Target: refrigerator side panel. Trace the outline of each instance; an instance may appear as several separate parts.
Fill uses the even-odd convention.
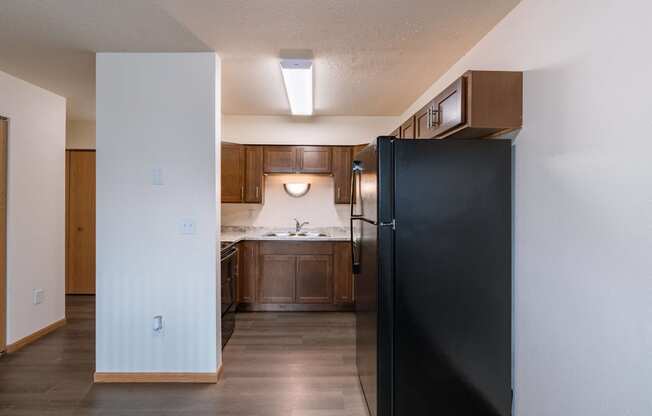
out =
[[[511,412],[511,165],[510,142],[495,140],[425,140],[397,142],[395,150],[395,346],[395,415],[434,414],[441,416],[508,416]]]
[[[394,229],[393,225],[394,207],[394,139],[382,137],[377,139],[378,163],[378,358],[378,416],[393,416],[394,390],[394,364],[393,360],[394,352]]]

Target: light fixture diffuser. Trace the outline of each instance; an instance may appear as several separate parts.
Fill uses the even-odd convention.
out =
[[[301,197],[307,194],[310,189],[310,183],[286,183],[283,185],[287,194],[291,196],[296,198]]]
[[[281,69],[285,87],[292,115],[309,116],[313,114],[313,61],[306,59],[283,59],[281,62]]]

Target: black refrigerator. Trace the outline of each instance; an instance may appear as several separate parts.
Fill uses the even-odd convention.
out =
[[[351,229],[356,307],[356,362],[361,385],[371,416],[435,415],[440,416],[505,416],[511,414],[512,401],[511,378],[511,146],[508,140],[397,140],[393,137],[381,137],[354,156],[352,182]]]

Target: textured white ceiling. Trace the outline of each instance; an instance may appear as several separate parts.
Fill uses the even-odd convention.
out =
[[[398,115],[450,66],[466,52],[520,1],[517,0],[173,0],[1,0],[0,5],[0,69],[68,97],[72,119],[94,118],[94,52],[117,51],[217,51],[223,59],[223,113],[228,114],[251,114],[262,115],[287,114],[289,110],[278,65],[280,49],[311,49],[315,58],[315,110],[318,115]]]

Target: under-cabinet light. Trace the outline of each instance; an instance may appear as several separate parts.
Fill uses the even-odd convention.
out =
[[[307,194],[310,189],[310,183],[286,183],[283,185],[286,192],[291,196],[296,198],[301,197]]]
[[[305,59],[285,59],[281,61],[281,69],[285,87],[292,115],[296,115],[309,116],[313,114],[313,61]]]

